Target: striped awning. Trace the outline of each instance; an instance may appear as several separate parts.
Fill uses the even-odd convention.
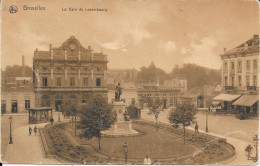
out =
[[[247,106],[251,106],[256,103],[259,99],[259,96],[257,95],[244,95],[241,97],[232,104],[232,105]]]
[[[213,100],[224,101],[229,101],[230,102],[240,97],[242,94],[221,94],[213,98]]]

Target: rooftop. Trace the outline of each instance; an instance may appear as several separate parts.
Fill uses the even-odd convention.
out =
[[[252,38],[245,42],[230,50],[220,55],[221,56],[232,54],[238,53],[251,52],[259,52],[259,35],[254,35],[253,38]]]

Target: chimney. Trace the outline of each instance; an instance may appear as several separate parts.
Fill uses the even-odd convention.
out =
[[[259,35],[253,35],[253,44],[256,44],[259,40]]]
[[[224,54],[227,50],[227,48],[224,48]]]
[[[24,54],[22,57],[22,76],[25,77],[25,65]]]
[[[49,46],[51,52],[52,44],[49,45]]]

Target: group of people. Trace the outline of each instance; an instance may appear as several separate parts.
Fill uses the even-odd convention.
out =
[[[37,134],[37,127],[36,124],[33,130],[35,137]],[[32,129],[29,125],[29,135],[30,137],[32,133]]]

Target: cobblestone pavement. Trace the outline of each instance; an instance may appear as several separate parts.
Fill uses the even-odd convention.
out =
[[[28,122],[28,115],[24,114],[14,114],[12,115],[13,119],[13,122],[12,122],[14,126],[12,127],[13,131],[12,133],[13,139],[13,144],[7,144],[6,150],[3,157],[2,156],[2,161],[5,163],[33,164],[38,164],[42,163],[47,164],[59,164],[58,160],[47,158],[45,158],[44,155],[41,140],[38,132],[36,136],[33,133],[30,137],[28,130],[29,126],[31,126],[32,128],[36,125],[31,124],[29,125]],[[9,142],[9,126],[1,132],[6,132],[1,134],[6,134]],[[37,124],[37,128],[43,127],[48,123],[43,123],[41,124]],[[58,114],[56,111],[54,114],[54,120],[57,121],[58,119]],[[9,115],[4,115],[1,119],[9,118]],[[2,121],[2,126],[4,122],[8,124],[9,124],[9,121],[4,120],[6,121]],[[63,116],[61,116],[61,120],[63,120]]]
[[[226,138],[228,143],[232,144],[236,150],[236,156],[233,158],[221,164],[251,164],[255,163],[252,160],[248,161],[245,154],[245,150],[246,146],[250,144],[253,145],[253,138],[258,132],[259,124],[259,120],[257,119],[240,120],[235,117],[236,116],[230,115],[208,114],[208,124],[209,134],[220,137]],[[205,132],[206,126],[206,114],[202,112],[199,112],[196,117],[197,117],[197,121],[199,126],[199,132]],[[165,110],[165,111],[160,113],[159,118],[159,122],[169,123],[168,118],[169,110]],[[148,110],[142,110],[141,116],[143,120],[156,121],[152,115],[147,115]],[[251,155],[255,156],[255,147]],[[193,130],[195,126],[191,126],[190,129]]]

